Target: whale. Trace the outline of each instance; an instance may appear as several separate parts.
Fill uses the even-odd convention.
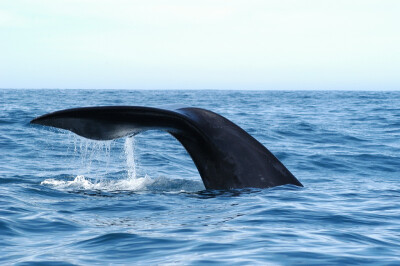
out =
[[[303,187],[300,181],[262,144],[240,127],[223,116],[209,110],[193,107],[171,108],[160,108],[140,106],[95,106],[61,110],[46,114],[33,119],[30,123],[45,126],[53,127],[71,131],[83,137],[94,140],[110,140],[132,136],[148,130],[161,130],[170,134],[180,142],[189,154],[197,168],[206,189],[225,190],[247,188],[269,188],[288,184]]]

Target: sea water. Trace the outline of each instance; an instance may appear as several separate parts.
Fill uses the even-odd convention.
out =
[[[347,264],[400,265],[400,92],[302,91],[153,91],[105,90],[0,90],[0,264],[21,264],[59,265],[78,264],[175,264],[192,265],[207,264],[230,265]],[[284,163],[289,170],[303,183],[304,187],[288,185],[267,189],[206,190],[194,164],[185,150],[173,137],[162,131],[150,131],[128,138],[102,142],[87,140],[68,132],[29,124],[31,119],[49,112],[74,107],[112,105],[164,106],[177,104],[205,108],[221,114],[240,126],[261,142]]]

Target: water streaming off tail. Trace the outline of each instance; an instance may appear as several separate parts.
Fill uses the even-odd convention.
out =
[[[91,140],[77,136],[74,134],[69,134],[73,136],[74,150],[74,154],[75,162],[72,162],[73,166],[75,166],[76,175],[85,175],[90,176],[97,181],[99,181],[109,173],[111,158],[111,149],[114,141],[99,141]]]
[[[134,138],[132,137],[127,137],[125,140],[124,147],[124,151],[126,159],[127,171],[128,175],[128,179],[136,179],[136,167],[134,149]]]
[[[119,145],[120,141],[98,141],[90,140],[73,135],[73,141],[74,145],[70,173],[61,177],[46,179],[40,183],[61,190],[75,191],[84,190],[109,191],[135,191],[146,190],[169,191],[196,191],[205,189],[201,181],[193,181],[182,179],[171,178],[163,176],[152,178],[145,174],[139,176],[137,170],[137,166],[135,154],[135,141],[134,137],[125,138],[122,150]],[[115,156],[117,152],[120,156]],[[125,160],[125,167],[123,162]]]

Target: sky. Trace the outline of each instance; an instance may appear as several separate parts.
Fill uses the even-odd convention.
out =
[[[0,88],[140,89],[212,89],[291,90],[400,90],[400,1],[396,0],[241,0],[204,0],[198,1],[156,0],[0,0]]]

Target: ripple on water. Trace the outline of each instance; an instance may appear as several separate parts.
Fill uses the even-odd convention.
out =
[[[400,92],[390,92],[234,91],[150,91],[86,90],[0,90],[4,103],[0,117],[0,264],[19,265],[173,264],[260,265],[329,265],[370,264],[396,265],[400,263],[400,187],[399,182]],[[221,113],[252,134],[272,151],[303,184],[304,188],[285,186],[268,189],[205,190],[194,164],[180,143],[164,132],[150,132],[127,139],[104,142],[89,141],[63,131],[28,125],[35,116],[60,109],[84,106],[115,105],[133,105],[156,106],[176,103],[187,106],[197,106]]]

